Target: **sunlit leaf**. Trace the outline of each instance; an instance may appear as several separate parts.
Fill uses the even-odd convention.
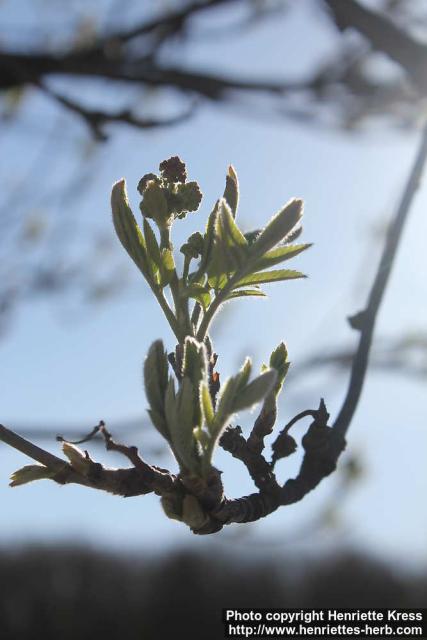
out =
[[[298,245],[288,245],[280,246],[266,253],[258,260],[256,262],[254,266],[254,271],[260,271],[269,268],[286,260],[291,259],[312,246],[312,244],[302,244]]]
[[[157,340],[151,345],[144,363],[144,379],[146,395],[150,406],[149,413],[154,425],[163,436],[168,440],[169,436],[166,422],[165,411],[165,397],[168,385],[168,363],[167,354],[161,340]]]
[[[132,259],[147,279],[151,279],[151,271],[148,259],[146,247],[143,235],[136,221],[129,204],[126,191],[126,184],[124,178],[113,185],[111,197],[111,203],[114,225],[118,238]]]
[[[244,289],[242,290],[237,290],[230,293],[227,297],[228,300],[231,299],[243,297],[266,297],[266,294],[262,291],[258,289]]]
[[[302,216],[303,210],[303,204],[302,200],[296,199],[292,199],[274,216],[256,240],[251,246],[251,252],[252,256],[260,257],[279,243],[289,234],[299,221]]]
[[[277,371],[270,369],[260,375],[236,395],[233,405],[233,410],[236,411],[242,410],[248,408],[261,401],[273,388],[277,380]]]
[[[236,217],[237,210],[239,198],[239,189],[238,178],[233,166],[229,165],[228,172],[226,178],[226,185],[223,196],[227,202],[229,206],[234,218]]]
[[[300,272],[293,270],[274,270],[272,271],[262,272],[249,275],[243,278],[234,286],[239,287],[243,287],[252,285],[290,280],[301,278],[305,278],[306,276]]]
[[[190,298],[194,299],[201,304],[205,311],[209,305],[211,301],[211,295],[208,288],[204,285],[195,283],[192,284],[184,290],[184,294]]]
[[[212,426],[214,419],[214,410],[208,384],[206,382],[202,382],[200,388],[200,396],[201,406],[203,414],[204,419],[208,428]]]
[[[147,219],[145,217],[143,220],[143,228],[146,245],[148,256],[151,262],[153,273],[156,273],[161,267],[161,263],[162,263],[159,245],[157,241],[156,237]]]

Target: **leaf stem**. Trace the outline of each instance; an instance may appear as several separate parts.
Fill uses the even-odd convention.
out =
[[[243,269],[236,271],[226,284],[215,297],[205,313],[201,322],[197,335],[197,340],[202,342],[206,336],[209,326],[220,306],[226,299],[228,295],[232,290],[236,283],[251,271],[252,264],[250,263]]]
[[[175,309],[175,314],[171,311],[169,306],[167,305],[169,310],[174,319],[174,332],[179,342],[183,342],[187,335],[193,335],[188,308],[188,299],[181,298],[181,288],[176,268],[174,268],[173,276],[169,285],[171,291]],[[160,249],[167,249],[171,251],[173,250],[170,237],[170,226],[160,228]],[[163,296],[164,301],[166,301]]]

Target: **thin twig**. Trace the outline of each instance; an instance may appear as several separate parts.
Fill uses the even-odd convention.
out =
[[[423,129],[421,141],[416,157],[394,218],[389,228],[383,252],[375,279],[370,292],[366,309],[358,317],[358,328],[361,332],[358,346],[353,360],[348,390],[341,409],[334,423],[334,430],[343,436],[346,434],[358,404],[365,380],[374,328],[380,306],[384,296],[399,245],[412,202],[418,188],[427,158],[427,121]]]
[[[148,35],[159,30],[165,30],[173,33],[182,28],[189,18],[204,10],[214,8],[222,4],[226,3],[230,4],[230,0],[208,0],[205,2],[195,1],[182,8],[174,12],[167,13],[148,21],[141,23],[130,29],[106,35],[97,46],[100,47],[104,45],[106,41],[112,40],[124,43],[137,37]]]
[[[132,113],[130,109],[124,109],[115,112],[111,112],[100,110],[93,110],[79,102],[71,99],[60,94],[53,90],[41,81],[35,83],[44,93],[70,111],[75,113],[84,119],[91,131],[95,139],[99,141],[104,141],[109,138],[103,128],[105,124],[112,123],[118,123],[127,124],[142,129],[147,129],[170,126],[178,124],[188,119],[193,113],[195,106],[195,102],[190,104],[189,108],[178,115],[163,119],[141,117]]]
[[[60,442],[64,442],[69,444],[78,445],[86,443],[92,440],[100,431],[105,422],[100,421],[100,423],[93,428],[87,435],[80,439],[76,440],[70,440],[65,438],[61,435],[56,435],[56,441]]]
[[[36,461],[52,470],[58,471],[62,470],[66,462],[60,458],[41,448],[27,440],[0,424],[0,440]]]

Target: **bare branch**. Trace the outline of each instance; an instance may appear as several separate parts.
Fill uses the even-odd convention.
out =
[[[35,445],[4,426],[0,424],[0,440],[8,445],[40,463],[53,473],[51,479],[60,484],[78,484],[122,496],[127,497],[147,494],[158,490],[158,485],[153,486],[152,476],[147,482],[146,474],[142,473],[140,469],[133,468],[125,469],[106,469],[99,463],[94,462],[87,455],[87,471],[84,475],[74,469],[69,462],[58,457]],[[166,474],[159,472],[162,476],[160,481],[164,490],[173,484],[173,476],[170,476],[170,481],[166,478]]]
[[[334,431],[344,436],[348,429],[358,404],[365,380],[374,328],[380,306],[384,296],[396,255],[403,233],[405,223],[409,214],[409,210],[420,183],[427,157],[427,122],[423,129],[421,143],[394,218],[390,225],[377,273],[368,298],[366,309],[358,317],[358,326],[352,325],[360,331],[360,337],[358,347],[353,359],[351,374],[348,390],[343,404],[334,424]]]
[[[0,440],[36,461],[52,470],[61,471],[67,463],[63,460],[32,443],[0,424]]]
[[[173,117],[161,119],[151,118],[145,118],[135,115],[128,108],[114,113],[100,110],[94,110],[87,107],[78,102],[59,94],[48,87],[42,82],[38,82],[37,85],[43,92],[70,111],[83,118],[91,131],[95,139],[99,141],[105,141],[108,137],[103,128],[105,124],[112,123],[118,123],[127,124],[142,129],[150,129],[175,125],[186,120],[193,114],[195,103],[182,113]]]
[[[387,16],[363,6],[355,0],[324,0],[331,10],[333,14],[338,27],[342,29],[351,28],[358,30],[369,42],[374,49],[384,52],[393,60],[402,66],[418,87],[422,89],[425,94],[427,90],[427,46],[416,40],[389,20]]]
[[[232,2],[236,2],[236,0],[216,0],[196,1],[188,4],[181,9],[165,14],[131,28],[131,29],[109,34],[97,45],[101,47],[110,40],[119,42],[123,44],[134,38],[151,34],[157,31],[163,31],[172,34],[182,30],[186,22],[195,15],[199,13],[219,6],[227,3],[228,5]],[[237,0],[238,3],[243,0]]]

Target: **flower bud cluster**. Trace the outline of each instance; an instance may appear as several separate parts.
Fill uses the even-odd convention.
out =
[[[154,219],[159,228],[168,228],[175,218],[184,218],[188,212],[197,211],[201,202],[202,196],[198,183],[194,181],[187,182],[187,175],[186,166],[179,157],[175,156],[160,163],[160,176],[150,173],[143,176],[138,185],[138,190],[142,197],[140,208],[143,216]]]

